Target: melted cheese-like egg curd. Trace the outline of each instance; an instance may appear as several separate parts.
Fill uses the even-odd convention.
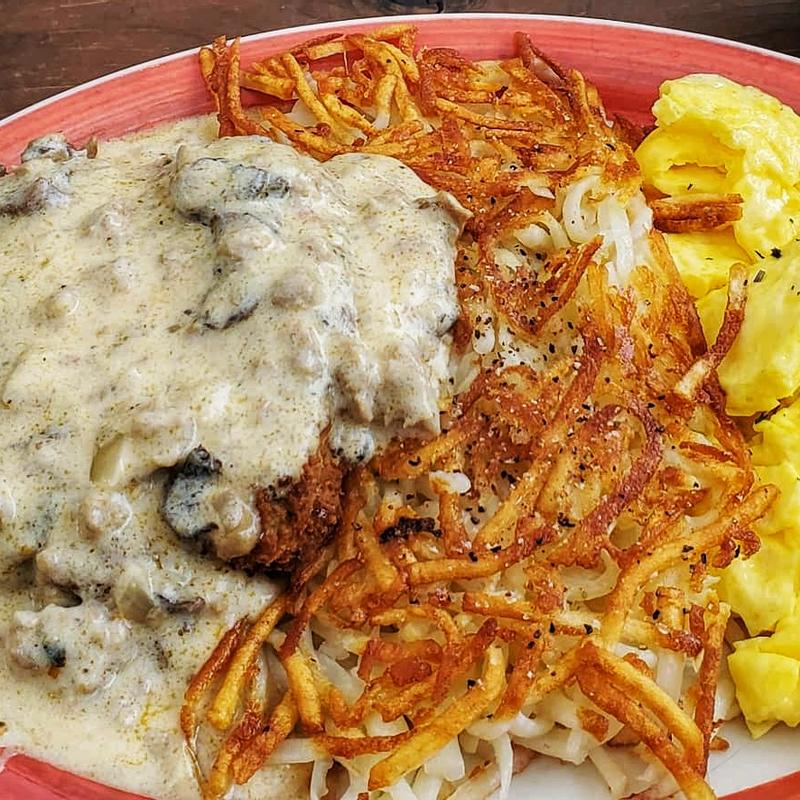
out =
[[[454,275],[455,248],[467,212],[449,195],[434,190],[394,158],[364,154],[341,155],[323,164],[263,137],[217,138],[213,119],[182,122],[100,145],[98,152],[75,151],[57,134],[34,141],[21,161],[0,183],[0,743],[110,784],[166,800],[198,797],[196,784],[179,735],[178,713],[185,685],[225,629],[242,616],[257,614],[278,590],[269,578],[247,575],[228,562],[252,551],[261,533],[253,491],[290,484],[324,439],[344,463],[359,463],[394,436],[434,432],[450,375],[450,330],[458,315]],[[306,795],[306,768],[277,766],[262,771],[238,796]],[[165,498],[167,474],[191,464],[190,491]],[[200,530],[214,532],[201,549],[194,540]],[[214,497],[196,500],[210,486]]]

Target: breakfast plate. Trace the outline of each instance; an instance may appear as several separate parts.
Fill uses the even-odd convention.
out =
[[[416,16],[408,19],[419,27],[420,45],[456,46],[470,58],[499,58],[509,53],[513,32],[523,30],[547,54],[582,71],[597,86],[608,108],[644,125],[649,119],[649,110],[662,81],[693,72],[716,72],[743,83],[753,84],[800,110],[800,63],[795,59],[706,37],[638,26],[592,20],[518,15],[455,15],[446,17]],[[166,121],[210,111],[209,99],[199,77],[194,51],[170,56],[111,75],[38,104],[0,122],[0,163],[13,164],[29,140],[51,130],[61,130],[69,140],[106,139]],[[753,743],[741,726],[733,725],[724,732],[731,748],[712,757],[709,779],[719,793],[732,798],[800,797],[800,775],[797,771],[797,731],[779,728]],[[0,778],[0,797],[53,798],[87,798],[93,800],[133,797],[72,776],[20,755],[9,759]],[[517,781],[519,796],[535,790],[547,797],[601,797],[602,788],[587,770],[565,770],[539,759]],[[367,29],[386,20],[361,20],[260,34],[242,40],[242,56],[245,61],[287,48],[312,36]]]

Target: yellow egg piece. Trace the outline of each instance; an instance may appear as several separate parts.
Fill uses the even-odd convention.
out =
[[[772,483],[779,488],[781,493],[760,525],[760,533],[770,533],[781,531],[794,532],[793,543],[800,549],[800,401],[797,401],[754,426],[757,436],[751,445],[752,461],[761,480],[765,483]]]
[[[787,461],[781,464],[769,465],[756,465],[755,469],[759,477],[764,484],[772,484],[778,487],[780,494],[769,510],[764,518],[759,524],[759,535],[768,535],[777,531],[793,531],[797,533],[792,539],[794,546],[800,548],[800,529],[798,525],[800,521],[800,472],[796,465]],[[796,443],[800,436],[796,430],[792,438]]]
[[[727,172],[738,165],[739,157],[737,153],[722,146],[713,147],[714,141],[706,133],[689,130],[676,131],[669,127],[659,127],[645,139],[636,152],[636,157],[647,183],[667,195],[683,194],[694,191],[704,193],[724,193],[728,191]]]
[[[782,621],[772,636],[755,638],[735,643],[735,652],[728,658],[728,666],[736,686],[737,699],[752,733],[756,737],[762,735],[776,723],[783,722],[791,726],[800,725],[800,614]]]
[[[718,590],[720,597],[732,607],[741,617],[751,635],[756,635],[774,630],[780,621],[800,610],[798,595],[800,591],[800,549],[789,542],[784,534],[763,537],[760,551],[746,560],[738,559],[721,572]]]
[[[701,298],[713,290],[727,285],[731,266],[736,263],[749,261],[748,254],[737,244],[732,231],[729,229],[665,235],[669,248],[682,279],[693,298]]]
[[[696,74],[663,83],[653,111],[658,129],[645,140],[636,153],[646,182],[668,195],[692,192],[738,193],[743,197],[742,218],[732,225],[738,244],[754,259],[765,256],[775,247],[780,247],[797,236],[800,225],[800,118],[793,110],[756,88],[741,85],[719,75]]]
[[[735,343],[719,368],[719,377],[727,395],[727,410],[733,416],[747,416],[774,409],[781,400],[793,396],[800,388],[800,250],[800,244],[793,242],[775,255],[762,260],[752,266],[749,273],[748,296],[744,322]],[[725,288],[712,291],[698,301],[697,306],[706,337],[713,342],[721,325],[726,299]]]

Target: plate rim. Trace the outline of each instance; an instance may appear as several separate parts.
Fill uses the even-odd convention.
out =
[[[489,12],[450,12],[443,14],[436,13],[389,15],[351,18],[286,27],[253,33],[241,37],[242,42],[261,41],[306,31],[313,35],[319,31],[328,31],[357,24],[370,25],[391,23],[396,24],[411,24],[444,19],[474,20],[495,19],[561,23],[657,33],[675,39],[688,39],[742,51],[764,58],[781,60],[797,69],[800,76],[800,57],[739,41],[697,32],[644,23],[595,17],[558,14]],[[61,100],[120,77],[159,66],[197,53],[203,45],[198,45],[141,62],[104,74],[51,95],[8,115],[0,120],[0,130],[26,116]]]
[[[698,42],[739,51],[764,59],[782,62],[796,69],[800,81],[800,57],[739,41],[678,28],[597,17],[560,14],[493,12],[458,12],[442,14],[435,13],[386,15],[358,17],[304,24],[251,33],[241,37],[243,43],[265,41],[283,36],[307,33],[311,36],[315,34],[358,25],[370,26],[388,24],[423,24],[435,20],[449,19],[466,21],[495,20],[562,24],[652,33],[676,40],[690,39]],[[196,54],[203,45],[198,45],[141,62],[104,74],[41,99],[0,119],[0,132],[29,115],[72,96],[122,77],[146,71]],[[769,793],[766,797],[784,800],[800,800],[800,770],[724,795],[722,800],[761,800],[764,789]],[[35,762],[41,760],[24,754],[12,752],[0,771],[14,771],[11,765],[18,757]],[[52,767],[57,770],[68,772],[60,767]],[[49,791],[56,788],[44,785]],[[5,751],[0,745],[0,755]],[[123,790],[107,787],[118,792]]]

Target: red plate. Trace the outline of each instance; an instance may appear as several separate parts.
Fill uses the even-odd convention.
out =
[[[394,17],[391,22],[407,21],[419,26],[419,44],[456,47],[469,58],[496,58],[511,55],[513,32],[525,30],[539,47],[566,65],[577,68],[597,85],[608,108],[644,123],[662,81],[692,72],[713,72],[761,88],[800,111],[800,59],[709,37],[645,26],[580,18],[521,15],[466,14],[462,15]],[[0,163],[15,163],[28,140],[51,131],[63,131],[69,140],[81,142],[94,135],[104,139],[167,121],[212,110],[199,75],[194,51],[169,56],[107,76],[37,104],[0,122]],[[106,788],[22,756],[11,759],[0,778],[0,800],[134,800],[136,796]],[[289,48],[309,37],[336,30],[349,33],[388,22],[385,18],[301,27],[251,36],[243,40],[242,62]],[[800,771],[728,796],[728,800],[800,800]],[[750,782],[762,780],[763,755],[754,762]],[[800,754],[800,731],[788,746]],[[740,768],[747,755],[745,748],[734,757]]]

